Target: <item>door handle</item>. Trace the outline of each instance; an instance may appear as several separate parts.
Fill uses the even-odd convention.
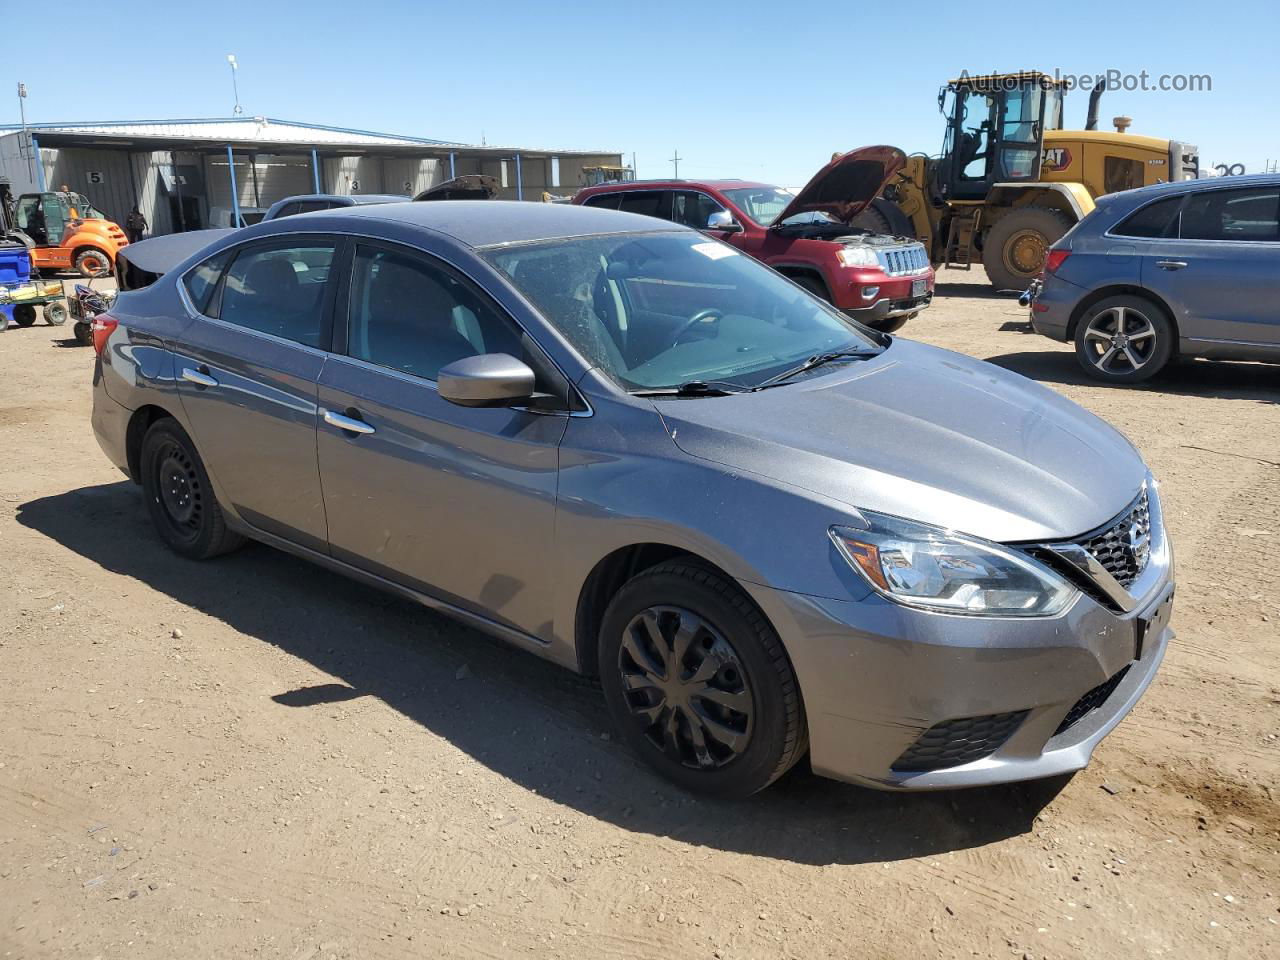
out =
[[[1156,265],[1161,268],[1167,270],[1178,270],[1186,267],[1188,263],[1184,261],[1168,260],[1161,260],[1156,262]]]
[[[182,378],[202,387],[215,387],[219,385],[218,380],[204,371],[185,367],[182,371]]]
[[[325,422],[348,432],[366,435],[375,433],[375,428],[364,421],[345,416],[326,409],[322,411],[322,416]]]

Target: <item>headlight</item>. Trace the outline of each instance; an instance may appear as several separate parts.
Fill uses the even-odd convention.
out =
[[[854,246],[850,247],[842,247],[837,253],[838,258],[845,267],[876,267],[880,265],[875,251],[867,247]]]
[[[1079,592],[1054,572],[1020,552],[995,544],[919,523],[863,511],[866,529],[838,525],[830,529],[830,537],[848,562],[882,595],[902,604],[935,611],[976,615],[1018,617],[1048,617],[1062,612]]]

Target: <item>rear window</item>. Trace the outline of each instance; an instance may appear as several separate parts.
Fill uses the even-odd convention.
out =
[[[1115,235],[1138,238],[1159,238],[1177,236],[1176,224],[1178,213],[1184,198],[1180,195],[1162,199],[1143,207],[1123,221],[1111,231]]]
[[[229,260],[230,252],[224,250],[193,268],[182,278],[182,282],[193,305],[199,313],[207,313],[210,297],[224,268]]]

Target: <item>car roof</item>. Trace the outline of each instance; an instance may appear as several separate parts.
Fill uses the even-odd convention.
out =
[[[446,235],[470,247],[483,247],[540,240],[617,233],[651,233],[689,230],[679,225],[644,215],[570,204],[492,200],[449,200],[360,205],[314,212],[267,222],[253,228],[255,237],[302,230],[342,229],[356,221],[381,221],[416,227]]]
[[[617,190],[626,190],[700,188],[723,190],[743,188],[776,188],[776,185],[755,181],[735,179],[665,179],[606,183],[586,188],[581,192],[609,192]]]
[[[315,194],[293,195],[276,202],[273,207],[295,202],[315,201],[338,202],[351,205],[402,202],[410,199],[404,195],[379,194],[363,195],[356,194],[348,195]]]
[[[1122,192],[1123,196],[1143,199],[1162,193],[1194,192],[1199,190],[1236,187],[1245,188],[1256,186],[1270,186],[1280,184],[1280,174],[1262,173],[1258,174],[1235,176],[1209,177],[1197,179],[1175,181],[1150,185]]]

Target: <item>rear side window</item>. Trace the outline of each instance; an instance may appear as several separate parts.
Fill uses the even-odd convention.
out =
[[[313,347],[320,347],[324,304],[324,292],[334,254],[333,244],[309,241],[289,246],[253,247],[242,250],[226,272],[222,283],[216,316],[225,322]]]
[[[601,193],[589,197],[585,200],[583,205],[613,209],[617,208],[620,195],[617,193]]]
[[[663,191],[651,190],[631,191],[622,193],[618,207],[622,211],[656,217],[665,217],[670,209],[663,209],[662,199],[671,195]]]
[[[230,258],[230,252],[223,251],[198,265],[188,272],[181,280],[192,304],[199,313],[207,314],[211,297],[221,274]],[[130,285],[131,289],[137,287]]]
[[[1192,195],[1188,200],[1181,219],[1181,238],[1192,240],[1272,241],[1280,240],[1280,185],[1255,188],[1227,190],[1214,190]]]
[[[1138,238],[1160,238],[1177,236],[1176,226],[1178,213],[1183,201],[1183,196],[1175,196],[1159,200],[1144,207],[1132,214],[1111,231],[1115,235]]]

